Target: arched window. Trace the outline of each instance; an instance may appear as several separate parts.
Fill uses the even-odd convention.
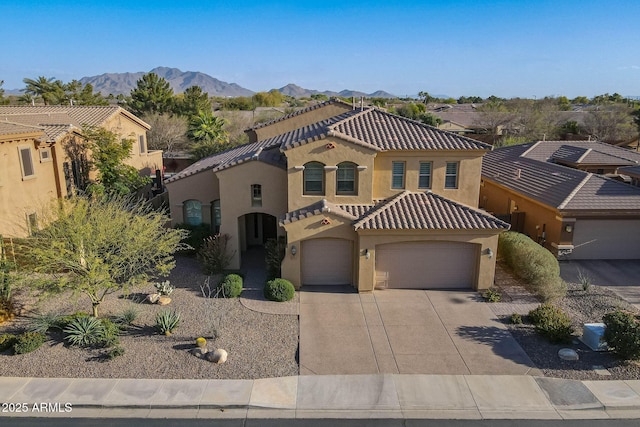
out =
[[[200,225],[202,222],[202,205],[200,201],[196,200],[186,200],[183,205],[184,213],[184,223],[191,225]]]
[[[303,194],[310,195],[324,195],[324,164],[317,162],[309,162],[304,165],[305,168],[303,172]]]
[[[352,195],[357,194],[356,171],[356,164],[349,162],[343,162],[337,165],[336,178],[336,194]]]
[[[251,187],[252,203],[252,207],[261,207],[262,205],[262,188],[260,184],[252,184]]]

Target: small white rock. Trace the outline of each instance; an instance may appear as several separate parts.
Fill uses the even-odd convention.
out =
[[[575,361],[579,360],[579,356],[575,350],[567,348],[563,348],[558,351],[558,356],[563,360],[571,361]]]
[[[228,354],[225,349],[216,349],[215,351],[207,353],[205,356],[206,359],[214,363],[221,364],[225,362],[226,362]]]

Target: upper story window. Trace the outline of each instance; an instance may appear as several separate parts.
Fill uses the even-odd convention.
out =
[[[458,188],[458,176],[459,162],[446,162],[445,183],[445,188],[450,189],[454,189]]]
[[[336,178],[336,190],[337,194],[353,195],[357,193],[356,188],[356,165],[351,162],[343,162],[337,165]]]
[[[427,189],[431,188],[431,178],[432,162],[420,162],[419,171],[419,177],[418,188],[423,189]]]
[[[140,154],[143,154],[147,152],[146,147],[145,136],[143,135],[139,135],[139,148]]]
[[[324,195],[324,164],[317,162],[309,162],[304,165],[305,168],[303,172],[303,194],[308,195]]]
[[[404,189],[405,185],[405,162],[398,161],[394,161],[392,164],[392,189]]]
[[[262,205],[262,191],[260,183],[251,185],[252,202],[252,206],[255,207],[261,207]]]
[[[19,152],[20,160],[22,175],[23,179],[28,178],[35,177],[35,171],[32,156],[31,148],[27,146],[19,147]]]
[[[198,200],[188,200],[184,202],[184,223],[191,225],[200,225],[202,222],[202,203]]]

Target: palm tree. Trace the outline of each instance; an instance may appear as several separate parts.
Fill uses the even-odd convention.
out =
[[[225,150],[230,147],[229,143],[228,134],[223,128],[225,120],[219,117],[214,116],[211,112],[201,112],[194,116],[190,119],[187,134],[195,143],[190,150],[191,156],[196,160],[204,158]]]
[[[47,78],[41,75],[37,80],[26,78],[22,80],[26,85],[25,89],[22,90],[27,94],[33,95],[35,97],[41,97],[45,105],[48,105],[58,103],[64,98],[64,88],[62,82],[53,78]]]

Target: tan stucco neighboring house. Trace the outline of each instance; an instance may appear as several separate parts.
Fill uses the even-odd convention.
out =
[[[231,268],[240,268],[244,249],[279,236],[286,239],[286,253],[282,265],[282,276],[299,286],[350,284],[360,291],[371,291],[375,288],[489,288],[493,283],[498,234],[509,226],[477,208],[482,157],[491,147],[480,142],[444,131],[373,108],[355,108],[339,101],[328,101],[251,129],[249,143],[200,161],[167,180],[173,223],[211,224],[213,230],[228,234],[233,258]]]
[[[496,149],[486,155],[483,162],[480,207],[511,223],[512,229],[525,233],[557,255],[561,259],[640,259],[640,188],[610,177],[625,174],[631,175],[640,162],[640,153],[594,141],[541,141],[534,143]]]
[[[147,151],[145,135],[150,126],[127,111],[117,106],[0,106],[0,124],[3,130],[0,139],[0,154],[0,179],[9,184],[0,186],[1,215],[0,222],[0,234],[19,237],[28,234],[30,227],[37,223],[36,212],[45,206],[51,199],[70,196],[81,183],[79,164],[69,153],[74,139],[79,136],[83,125],[101,127],[114,132],[122,137],[134,140],[132,152],[126,163],[138,169],[142,175],[154,176],[157,170],[162,170],[162,151]]]

